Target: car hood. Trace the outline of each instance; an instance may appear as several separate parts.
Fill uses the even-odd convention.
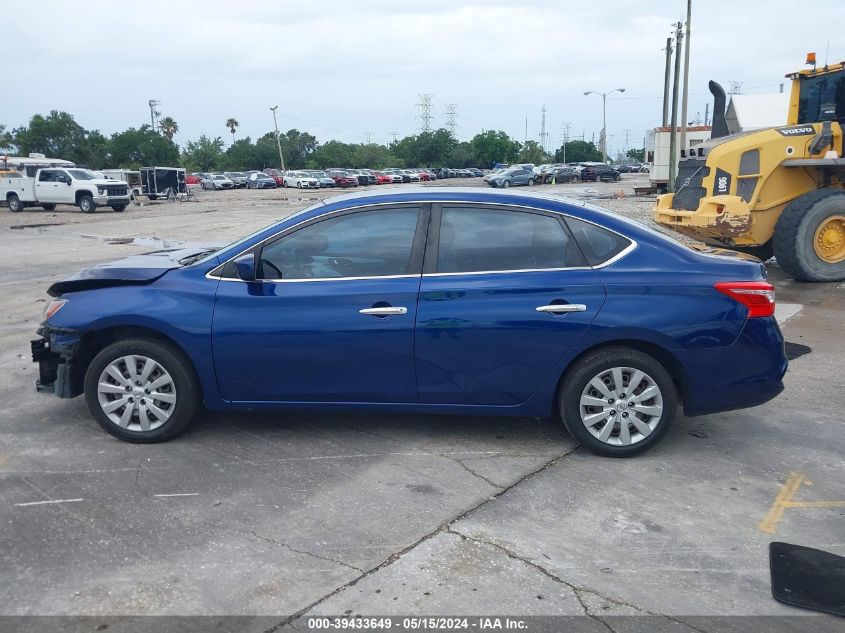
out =
[[[142,285],[151,283],[162,276],[170,270],[181,267],[180,261],[186,258],[210,252],[215,249],[207,247],[189,247],[156,251],[94,266],[83,270],[61,281],[53,283],[47,291],[50,296],[57,297],[66,293],[105,287],[124,285]]]

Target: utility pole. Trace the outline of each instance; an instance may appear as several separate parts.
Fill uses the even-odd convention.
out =
[[[665,51],[666,55],[665,68],[664,91],[663,98],[663,107],[662,126],[665,127],[669,124],[669,103],[670,81],[671,73],[672,51],[672,38],[667,36]]]
[[[709,125],[709,102],[705,104],[704,124],[705,126]]]
[[[425,133],[431,131],[431,124],[432,116],[431,112],[433,95],[428,93],[418,94],[420,100],[417,105],[420,112],[419,116],[420,124],[420,132]]]
[[[563,130],[563,140],[562,145],[563,159],[563,163],[566,163],[566,146],[569,141],[569,132],[571,127],[569,122],[565,122]]]
[[[151,125],[152,129],[155,130],[157,129],[157,119],[160,114],[158,108],[161,104],[161,101],[154,99],[150,99],[148,103],[150,109]]]
[[[286,171],[280,142],[280,137],[278,128],[277,124],[276,111],[279,105],[273,107],[269,107],[272,112],[273,116],[275,133],[277,142],[277,146],[280,160],[280,164],[281,172],[283,173]]]
[[[682,100],[681,115],[680,147],[682,152],[687,153],[687,143],[688,101],[689,86],[688,81],[690,52],[691,14],[692,0],[687,0],[686,38],[684,52],[683,94]]]
[[[394,132],[390,132],[389,135],[390,136],[392,140],[391,143],[393,144],[397,143],[398,137],[398,133]]]
[[[670,128],[669,176],[668,183],[668,189],[671,193],[675,191],[674,187],[677,167],[677,128],[678,106],[679,79],[680,67],[680,55],[683,37],[682,26],[681,22],[676,23],[676,48],[673,83],[672,94],[672,102]]]
[[[375,132],[371,131],[367,131],[365,132],[364,132],[366,140],[366,144],[368,144],[368,145],[372,143],[372,138]]]
[[[524,138],[524,143],[526,143],[528,139],[528,118],[526,115],[525,119]]]
[[[446,127],[449,131],[452,137],[456,137],[456,112],[457,104],[446,104]]]

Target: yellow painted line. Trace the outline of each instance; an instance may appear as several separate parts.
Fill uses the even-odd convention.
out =
[[[769,511],[766,516],[762,519],[758,525],[759,530],[766,533],[774,533],[781,519],[786,508],[786,503],[791,502],[794,496],[800,487],[805,477],[804,473],[794,471],[789,473],[788,477],[782,486]]]
[[[783,504],[785,507],[792,508],[845,508],[845,501],[788,501]]]

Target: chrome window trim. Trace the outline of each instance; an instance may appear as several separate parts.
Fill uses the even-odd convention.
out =
[[[564,212],[552,211],[539,207],[522,204],[491,202],[484,203],[448,200],[427,200],[414,202],[386,202],[365,204],[337,209],[318,217],[326,219],[338,214],[360,209],[389,206],[418,206],[428,204],[454,204],[459,205],[484,204],[491,206],[527,209],[549,213],[555,213],[594,225],[617,235],[630,242],[627,247],[609,259],[594,266],[588,266],[536,269],[523,269],[436,273],[428,273],[408,275],[391,275],[364,277],[355,277],[284,279],[262,279],[249,282],[236,278],[230,278],[211,275],[211,271],[221,268],[254,248],[262,247],[266,242],[277,239],[303,225],[318,218],[303,220],[272,235],[231,257],[215,267],[205,275],[206,278],[221,281],[248,283],[291,283],[317,281],[333,281],[379,279],[428,277],[485,274],[495,274],[537,272],[559,272],[569,270],[594,270],[609,266],[623,258],[638,247],[638,243],[634,239],[591,220],[572,216]]]

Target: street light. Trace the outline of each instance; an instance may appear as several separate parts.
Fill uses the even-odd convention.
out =
[[[588,91],[584,92],[585,96],[592,94],[600,95],[602,97],[603,105],[603,124],[600,141],[602,148],[603,162],[607,163],[606,123],[606,97],[614,92],[625,92],[625,88],[617,88],[607,92],[601,93],[603,92]]]
[[[274,125],[279,155],[280,161],[281,170],[284,175],[285,169],[284,163],[280,141],[278,126],[277,127],[276,111],[279,105],[273,107],[269,107],[273,114]]]

